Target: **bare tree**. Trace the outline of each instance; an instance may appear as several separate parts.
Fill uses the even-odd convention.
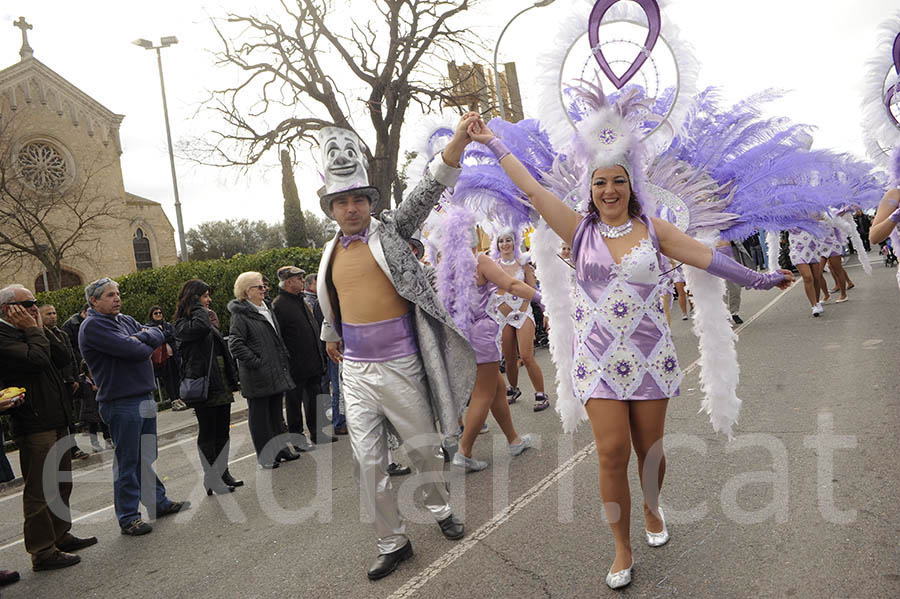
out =
[[[222,166],[247,166],[257,163],[272,147],[296,147],[296,142],[315,143],[315,131],[333,125],[354,129],[351,115],[361,109],[369,116],[376,142],[367,149],[371,183],[399,203],[401,195],[397,172],[401,132],[410,106],[415,103],[428,113],[439,103],[455,105],[450,84],[442,77],[445,64],[454,58],[474,56],[481,47],[480,41],[456,19],[477,1],[417,0],[357,0],[339,15],[332,0],[281,0],[282,14],[274,16],[256,16],[228,13],[223,21],[213,22],[223,47],[214,54],[219,65],[235,67],[243,73],[236,86],[214,91],[206,106],[218,113],[226,124],[202,145],[203,160]],[[352,17],[375,11],[378,18]]]
[[[102,171],[111,166],[94,163],[81,166],[76,177],[52,146],[40,143],[31,143],[15,148],[17,138],[12,119],[5,119],[0,126],[0,248],[0,267],[20,269],[27,258],[37,259],[46,269],[49,289],[59,289],[62,284],[63,262],[81,258],[95,258],[102,238],[118,221],[116,198],[105,196],[96,180]]]

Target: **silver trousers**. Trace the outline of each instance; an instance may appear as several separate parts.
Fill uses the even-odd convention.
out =
[[[389,460],[388,428],[392,428],[405,444],[406,452],[416,472],[427,476],[430,482],[424,482],[419,490],[423,495],[423,503],[435,520],[442,520],[451,515],[448,488],[443,475],[444,463],[430,402],[426,376],[420,354],[383,362],[358,362],[343,360],[343,388],[346,420],[354,458],[354,472],[359,483],[361,503],[374,524],[379,553],[391,553],[407,543],[404,520],[398,508],[397,496],[387,471]]]

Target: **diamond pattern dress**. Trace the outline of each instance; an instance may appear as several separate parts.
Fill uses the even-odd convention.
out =
[[[670,331],[661,303],[661,295],[665,294],[670,284],[668,276],[662,276],[661,259],[652,222],[643,220],[650,234],[623,256],[620,264],[615,263],[598,228],[596,215],[589,215],[580,222],[575,234],[572,247],[576,268],[575,300],[573,317],[575,324],[573,386],[577,398],[583,403],[592,398],[627,400],[643,400],[669,398],[678,395],[682,377]]]

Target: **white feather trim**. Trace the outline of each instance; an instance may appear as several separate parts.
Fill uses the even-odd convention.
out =
[[[424,173],[432,159],[447,146],[458,121],[448,115],[438,114],[424,116],[414,125],[408,139],[412,142],[405,150],[409,152],[415,152],[416,156],[410,162],[405,170],[411,181],[417,182]],[[446,129],[451,131],[451,135],[434,135],[437,130]],[[416,185],[412,184],[407,187],[406,194],[411,193]]]
[[[869,275],[873,274],[868,255],[865,251],[863,243],[855,223],[849,213],[845,214],[828,219],[832,223],[834,227],[841,231],[843,234],[851,239],[853,246],[857,251],[857,255],[864,271]]]
[[[900,130],[886,113],[883,96],[885,77],[891,72],[887,82],[891,85],[898,82],[898,77],[893,68],[892,51],[893,40],[900,31],[900,12],[882,23],[879,28],[874,58],[867,63],[863,84],[862,126],[865,133],[864,140],[868,155],[880,166],[891,172],[891,150],[900,146]]]
[[[766,234],[766,239],[768,263],[769,271],[777,271],[780,267],[779,261],[780,247],[780,233],[773,231],[768,231]]]
[[[560,416],[564,432],[574,432],[579,423],[587,419],[587,414],[582,403],[574,395],[571,375],[573,371],[573,343],[576,335],[573,317],[572,269],[557,256],[563,241],[542,219],[531,237],[532,243],[532,253],[541,287],[542,300],[550,320],[549,340],[551,356],[557,372],[557,395],[556,410]]]
[[[693,266],[685,265],[686,286],[692,293],[695,312],[693,323],[693,329],[699,340],[700,360],[700,382],[704,397],[701,403],[701,410],[709,415],[714,431],[726,434],[729,440],[733,439],[733,426],[738,419],[741,403],[735,392],[739,381],[739,368],[735,346],[737,337],[732,329],[727,306],[724,300],[725,281]]]
[[[899,234],[896,228],[891,232],[890,239],[895,255],[900,251],[900,232]],[[897,275],[898,286],[900,286],[900,265],[898,264]]]

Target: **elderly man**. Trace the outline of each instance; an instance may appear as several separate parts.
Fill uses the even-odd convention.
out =
[[[393,429],[406,444],[407,453],[417,471],[434,478],[420,487],[424,503],[446,538],[457,540],[464,535],[464,525],[452,513],[446,484],[441,481],[443,462],[435,420],[446,436],[458,432],[458,419],[476,379],[474,352],[436,296],[407,243],[448,187],[453,187],[460,173],[459,161],[469,139],[465,128],[479,116],[470,112],[461,119],[449,144],[431,163],[422,180],[397,209],[373,220],[380,196],[378,189],[368,184],[360,139],[352,131],[330,127],[320,133],[326,183],[324,193],[320,192],[320,208],[339,225],[339,231],[324,249],[318,275],[318,298],[324,317],[321,336],[331,359],[343,363],[343,390],[347,423],[363,504],[375,526],[379,554],[366,573],[373,581],[388,575],[413,553],[387,470],[389,463],[388,431]]]
[[[78,414],[75,409],[74,395],[79,388],[78,377],[80,370],[80,365],[76,360],[76,355],[69,337],[64,331],[57,327],[58,317],[56,308],[51,304],[45,304],[40,307],[40,312],[45,334],[54,335],[64,344],[71,358],[66,365],[60,371],[68,393],[68,397],[73,409],[73,422],[77,420]],[[73,459],[88,459],[88,455],[78,447],[75,441],[76,428],[74,424],[69,427],[69,431],[72,436],[73,446],[71,450]]]
[[[318,416],[319,411],[318,398],[321,388],[321,378],[325,371],[325,354],[319,340],[320,327],[303,296],[305,271],[293,266],[284,266],[277,271],[280,291],[273,303],[273,310],[282,332],[282,337],[290,355],[290,365],[291,375],[297,386],[286,394],[287,404],[288,429],[296,450],[306,451],[300,408],[302,404],[311,441],[316,444],[334,441],[338,439],[321,431]]]
[[[13,436],[19,449],[23,477],[24,547],[31,556],[34,571],[64,568],[79,563],[82,558],[70,553],[97,543],[96,537],[78,538],[69,533],[72,525],[69,504],[72,487],[71,476],[71,453],[65,440],[71,420],[71,406],[60,370],[71,358],[63,342],[44,328],[33,294],[21,285],[11,285],[0,290],[0,377],[7,386],[26,388],[24,402],[10,411]],[[45,491],[52,490],[50,497],[45,497]]]
[[[108,425],[115,448],[114,489],[115,510],[122,534],[136,536],[151,533],[152,527],[140,518],[139,504],[143,502],[151,518],[173,514],[191,506],[188,501],[176,502],[167,498],[165,488],[152,467],[157,455],[156,436],[157,432],[156,407],[153,397],[155,382],[150,356],[154,349],[165,341],[163,332],[155,327],[143,327],[132,317],[121,314],[121,300],[117,283],[105,277],[89,284],[85,289],[85,295],[90,307],[79,331],[79,347],[98,388],[96,396],[102,420]],[[143,486],[155,488],[144,493]]]

